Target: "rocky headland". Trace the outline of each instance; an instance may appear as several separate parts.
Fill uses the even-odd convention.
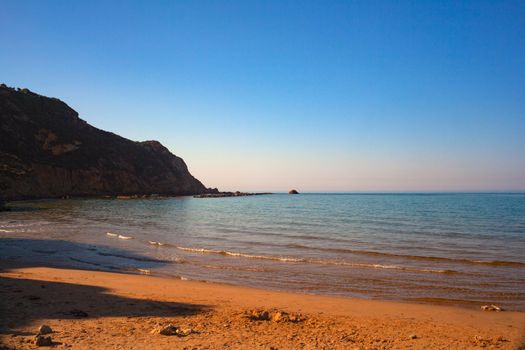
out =
[[[27,89],[14,89],[2,84],[0,88],[0,197],[7,201],[23,199],[92,196],[138,196],[159,195],[163,196],[194,195],[208,193],[218,193],[217,189],[208,189],[198,180],[190,174],[183,159],[174,155],[158,141],[135,142],[112,133],[95,128],[79,117],[77,112],[59,99],[46,97],[32,92]]]

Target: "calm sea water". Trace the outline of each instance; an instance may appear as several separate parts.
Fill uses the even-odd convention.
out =
[[[16,210],[0,214],[0,255],[2,259],[14,259],[39,265],[64,265],[90,269],[121,270],[167,275],[190,279],[222,282],[273,289],[370,298],[476,305],[495,303],[511,309],[525,310],[525,194],[309,194],[295,195],[276,194],[250,197],[209,199],[196,199],[189,197],[149,200],[105,200],[99,199],[39,201],[10,203]]]

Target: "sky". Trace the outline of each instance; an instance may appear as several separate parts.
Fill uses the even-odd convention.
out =
[[[525,191],[525,1],[512,1],[176,1],[58,1],[0,0],[0,82],[64,100],[92,125],[138,141],[156,139],[186,161],[191,173],[207,186],[227,190],[256,191],[286,191],[294,187],[303,192],[406,191]]]

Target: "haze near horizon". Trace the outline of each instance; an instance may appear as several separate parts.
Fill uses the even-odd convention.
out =
[[[260,191],[286,191],[294,187],[301,191],[525,191],[525,3],[520,1],[366,2],[170,2],[129,2],[3,1],[0,13],[0,80],[11,86],[21,87],[65,101],[92,125],[134,140],[156,139],[186,161],[192,174],[207,186],[227,190]]]

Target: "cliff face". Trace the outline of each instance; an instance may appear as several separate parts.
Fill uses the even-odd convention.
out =
[[[78,113],[58,99],[45,97],[31,92],[27,89],[17,90],[0,85],[0,196],[7,200],[71,196],[151,194],[170,195],[192,195],[208,192],[203,184],[190,174],[184,161],[171,153],[157,141],[134,142],[109,132],[97,129],[78,117]]]

